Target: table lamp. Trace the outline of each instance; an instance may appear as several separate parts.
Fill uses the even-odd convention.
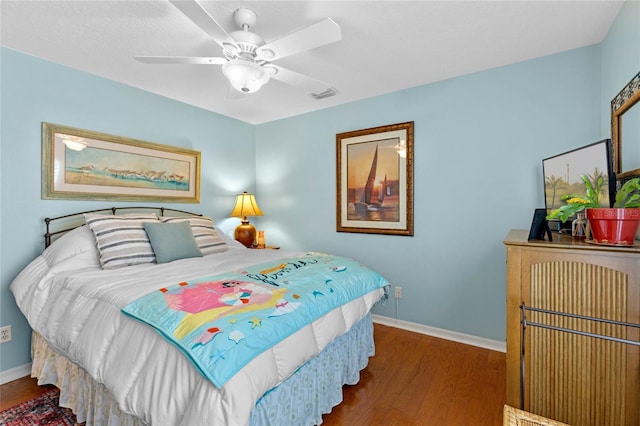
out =
[[[256,234],[256,228],[248,222],[247,216],[262,216],[263,214],[256,202],[254,195],[246,192],[238,194],[234,208],[230,215],[233,217],[241,217],[241,224],[236,227],[233,237],[247,247],[253,246]]]

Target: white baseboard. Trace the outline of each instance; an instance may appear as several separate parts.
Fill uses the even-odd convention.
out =
[[[31,370],[31,362],[18,367],[0,372],[0,384],[4,384],[17,379],[21,378],[25,376],[30,376]]]
[[[506,342],[502,342],[466,334],[433,327],[411,322],[396,319],[378,315],[372,313],[372,318],[375,323],[398,328],[439,338],[441,338],[487,349],[506,353]]]

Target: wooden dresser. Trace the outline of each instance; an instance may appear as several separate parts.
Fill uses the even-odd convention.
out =
[[[640,425],[640,347],[629,342],[640,342],[640,328],[619,323],[640,324],[640,247],[610,247],[589,244],[564,235],[553,234],[554,241],[527,241],[528,230],[511,230],[505,239],[507,260],[507,404],[546,417],[576,426],[589,425]],[[582,317],[613,320],[609,322],[589,320]],[[524,382],[521,388],[521,366],[524,366]],[[612,337],[619,340],[608,340],[592,335]],[[523,333],[523,317],[526,327]]]

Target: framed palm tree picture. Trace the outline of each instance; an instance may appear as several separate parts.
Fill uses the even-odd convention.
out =
[[[545,201],[545,205],[548,213],[564,204],[563,196],[574,194],[579,195],[585,195],[585,186],[580,176],[586,175],[595,188],[597,180],[601,178],[605,181],[601,188],[600,201],[603,207],[610,207],[615,198],[616,177],[613,168],[611,139],[606,139],[547,158],[542,161],[543,166]]]

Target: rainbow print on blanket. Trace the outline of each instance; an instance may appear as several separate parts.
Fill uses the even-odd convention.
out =
[[[288,258],[248,267],[243,270],[187,281],[155,291],[124,307],[121,312],[155,328],[158,332],[181,350],[201,372],[219,388],[257,355],[334,309],[374,290],[389,285],[383,277],[352,259],[318,253],[308,253],[303,256]]]

